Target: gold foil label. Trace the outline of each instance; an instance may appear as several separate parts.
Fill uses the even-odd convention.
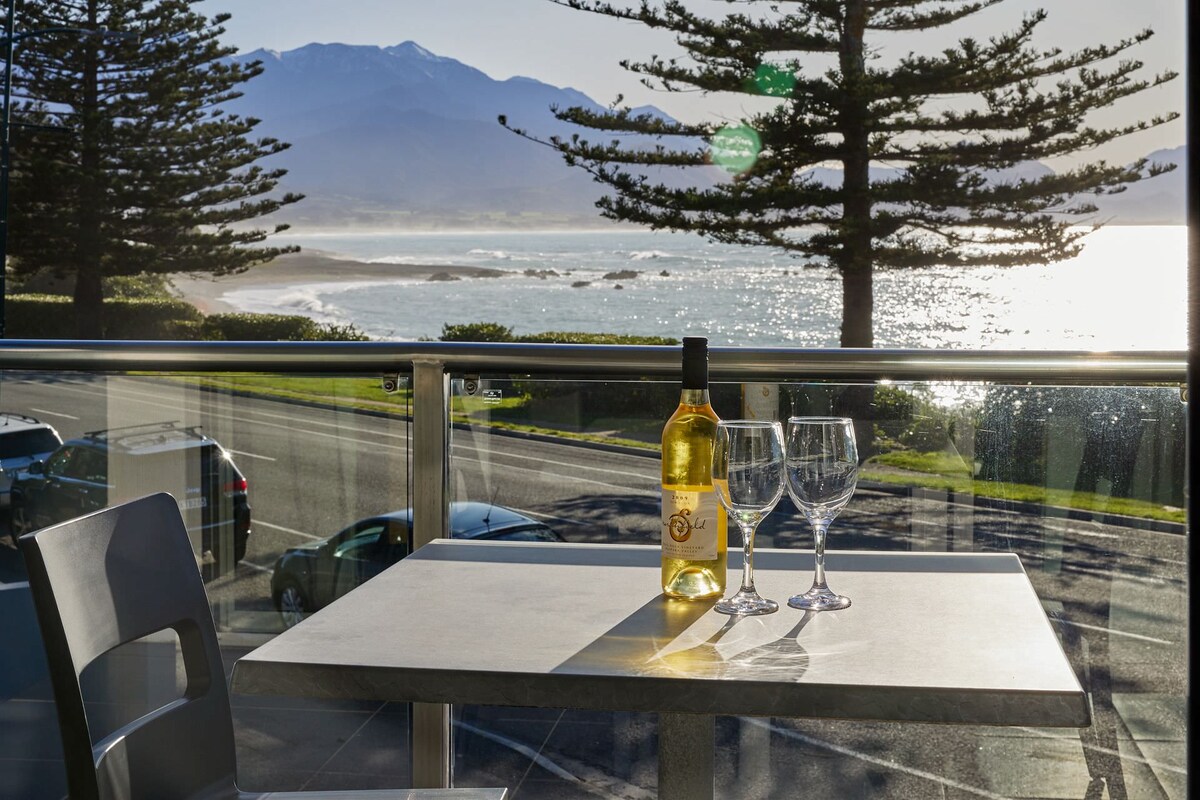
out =
[[[716,560],[718,550],[718,502],[714,491],[688,491],[663,489],[661,518],[662,524],[662,549],[664,557],[685,560]]]

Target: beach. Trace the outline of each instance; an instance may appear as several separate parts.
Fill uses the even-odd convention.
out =
[[[378,263],[339,258],[323,251],[306,249],[302,252],[287,254],[241,273],[216,277],[190,273],[177,273],[169,276],[169,282],[176,296],[192,304],[205,314],[231,313],[239,310],[221,299],[225,294],[242,289],[267,289],[278,286],[281,291],[299,284],[367,282],[398,280],[430,280],[442,275],[446,279],[469,277],[499,277],[503,271],[482,267],[440,264]]]

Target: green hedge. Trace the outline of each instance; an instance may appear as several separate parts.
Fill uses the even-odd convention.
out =
[[[181,300],[158,298],[129,298],[105,300],[105,323],[104,338],[109,339],[138,339],[161,340],[194,338],[195,326],[201,322],[203,315],[192,305]],[[63,295],[10,295],[5,302],[6,336],[10,338],[53,339],[70,339],[76,337],[75,322],[71,298]]]
[[[334,323],[321,324],[305,316],[244,313],[212,314],[203,320],[200,338],[212,340],[245,341],[364,341],[369,338],[351,324],[342,325]]]
[[[524,335],[514,335],[511,328],[494,322],[480,322],[460,324],[444,324],[440,340],[450,342],[504,342],[615,345],[679,345],[679,340],[669,337],[626,335],[606,333],[566,332],[553,331]]]
[[[171,298],[125,298],[105,300],[105,339],[270,341],[283,340],[326,341],[364,341],[368,338],[352,325],[321,324],[302,316],[239,313],[205,316],[189,302]],[[63,295],[21,294],[7,297],[5,309],[6,335],[10,338],[51,339],[71,339],[76,337],[72,298]]]

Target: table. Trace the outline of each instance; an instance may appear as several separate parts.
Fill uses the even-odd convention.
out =
[[[1018,558],[1014,554],[827,552],[830,584],[854,602],[848,610],[814,613],[787,608],[763,617],[734,618],[715,613],[709,604],[668,601],[659,594],[659,549],[654,546],[449,541],[438,540],[236,662],[231,683],[234,692],[332,698],[660,712],[660,797],[710,795],[713,715],[815,717],[1076,728],[1090,724],[1087,701]],[[814,555],[809,551],[763,550],[754,554],[759,593],[782,602],[810,585]],[[730,553],[730,583],[740,576],[740,554]]]

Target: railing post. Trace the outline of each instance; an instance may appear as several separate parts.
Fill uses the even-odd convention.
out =
[[[416,549],[435,539],[449,536],[449,458],[450,436],[449,415],[450,385],[444,362],[431,359],[414,359],[413,400],[412,477],[413,495],[410,499],[413,511],[412,549]],[[413,703],[410,721],[411,776],[414,788],[449,788],[451,784],[452,747],[449,704]]]

